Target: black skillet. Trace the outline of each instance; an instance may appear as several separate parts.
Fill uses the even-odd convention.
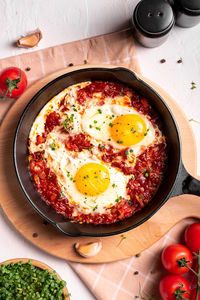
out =
[[[179,133],[175,119],[168,107],[159,94],[146,83],[137,77],[135,73],[127,69],[119,67],[120,68],[92,68],[82,69],[65,74],[55,79],[42,88],[31,100],[25,109],[18,123],[15,135],[14,144],[14,163],[18,179],[21,187],[27,199],[40,215],[55,226],[62,232],[70,236],[106,236],[118,234],[132,229],[146,221],[161,208],[161,206],[170,198],[184,193],[193,194],[200,196],[200,182],[191,176],[184,167],[181,157],[181,143]],[[67,87],[74,84],[85,81],[93,81],[100,80],[118,82],[136,90],[140,94],[146,97],[157,112],[158,112],[163,123],[163,129],[167,139],[169,160],[168,163],[168,168],[165,174],[164,179],[157,192],[150,203],[145,207],[129,218],[114,224],[106,225],[80,224],[71,222],[55,211],[52,207],[47,205],[41,198],[34,185],[29,173],[28,164],[28,156],[27,143],[30,130],[35,118],[43,106],[54,96]]]

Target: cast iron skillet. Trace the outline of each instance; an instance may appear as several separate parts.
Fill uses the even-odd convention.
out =
[[[54,225],[62,232],[70,236],[106,236],[118,234],[129,230],[140,225],[147,220],[171,197],[185,193],[200,195],[200,182],[187,173],[183,165],[181,158],[181,146],[180,137],[175,119],[163,99],[146,83],[137,77],[135,73],[127,69],[118,67],[113,69],[105,68],[92,68],[82,69],[65,74],[52,81],[42,88],[31,100],[25,109],[18,123],[15,135],[14,144],[14,163],[18,179],[22,189],[28,200],[41,216]],[[168,168],[165,174],[164,179],[156,194],[150,203],[131,217],[115,224],[105,225],[82,224],[72,223],[61,215],[58,214],[52,207],[47,205],[41,198],[34,185],[29,173],[28,166],[28,158],[27,143],[30,129],[36,116],[44,105],[54,96],[68,86],[81,82],[99,80],[118,82],[130,87],[149,99],[151,104],[159,114],[163,124],[163,129],[167,139],[169,159]]]

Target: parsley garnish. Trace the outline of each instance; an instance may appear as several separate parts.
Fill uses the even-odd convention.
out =
[[[115,198],[115,202],[118,203],[122,198],[122,196],[119,196],[116,200]]]
[[[54,151],[56,148],[56,144],[53,142],[49,145],[51,149],[52,150]]]
[[[99,109],[97,110],[99,114],[102,114],[102,111],[103,110]]]
[[[127,238],[127,237],[122,234],[120,236],[121,238],[117,246],[119,246],[123,240]]]
[[[193,119],[189,119],[189,123],[190,122],[192,121],[197,123],[200,124],[200,121],[198,121],[192,118]]]
[[[63,126],[65,131],[68,132],[74,128],[71,126],[71,124],[74,119],[74,114],[70,114],[72,115],[69,117],[67,115],[67,117],[64,122],[65,123],[62,123]]]
[[[123,96],[123,93],[124,89],[121,89],[120,94],[120,96]]]
[[[93,209],[93,211],[97,210],[98,206],[96,205]]]
[[[108,126],[113,127],[113,124],[111,123],[108,124],[110,125]]]

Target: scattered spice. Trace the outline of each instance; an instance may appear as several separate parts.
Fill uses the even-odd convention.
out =
[[[182,58],[181,58],[176,62],[180,64],[181,62],[182,64]]]
[[[132,274],[137,275],[140,273],[137,271],[136,271]]]
[[[38,236],[38,234],[36,233],[34,233],[32,234],[33,238],[39,237]]]
[[[84,64],[88,64],[88,60],[86,58],[84,61]]]
[[[31,70],[31,69],[32,68],[29,67],[25,68],[25,72],[26,70],[27,72]]]
[[[71,67],[75,65],[73,63],[68,63],[70,64],[67,66]]]
[[[31,48],[37,46],[42,37],[42,34],[40,30],[38,30],[33,33],[23,37],[19,39],[18,38],[17,45],[18,47],[29,48]]]
[[[160,62],[161,63],[165,63],[167,61],[165,59],[161,59]]]
[[[43,222],[43,225],[48,225],[49,224],[45,219]]]
[[[136,258],[137,256],[137,258],[141,256],[141,253],[137,253],[135,256]]]
[[[195,84],[192,80],[191,85],[192,85],[190,89],[192,90],[196,88],[196,82]]]

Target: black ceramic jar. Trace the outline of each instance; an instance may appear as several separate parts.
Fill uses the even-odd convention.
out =
[[[181,27],[186,27],[186,28],[195,26],[196,25],[200,22],[200,0],[174,0],[174,7],[176,19],[176,25],[180,26]]]
[[[174,16],[173,11],[171,5],[167,1],[163,0],[141,0],[137,5],[134,11],[132,20],[133,24],[133,28],[135,37],[143,46],[153,48],[151,47],[156,47],[164,43],[168,37],[169,34],[174,24]]]

